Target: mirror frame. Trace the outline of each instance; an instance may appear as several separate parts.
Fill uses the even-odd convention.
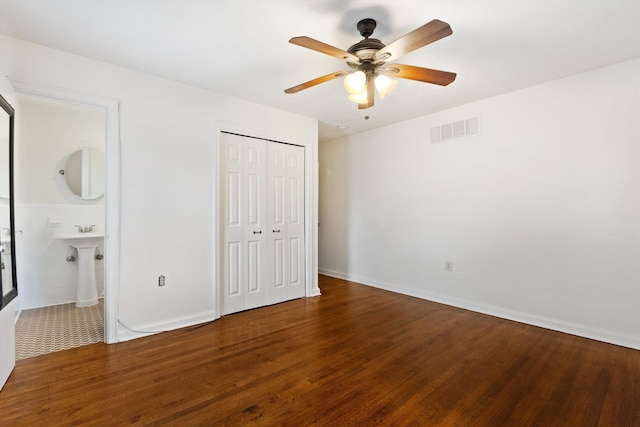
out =
[[[17,283],[16,264],[15,237],[15,221],[14,206],[15,204],[14,189],[14,125],[15,111],[2,95],[0,95],[0,106],[9,116],[9,193],[10,201],[9,205],[10,213],[11,260],[12,278],[12,290],[3,295],[1,277],[0,278],[0,310],[7,306],[11,301],[17,297],[18,293]]]

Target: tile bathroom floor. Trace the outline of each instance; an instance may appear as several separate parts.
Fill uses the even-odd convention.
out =
[[[104,301],[100,299],[99,304],[89,307],[78,308],[72,303],[25,310],[21,313],[16,324],[16,361],[40,355],[100,342],[104,340]]]

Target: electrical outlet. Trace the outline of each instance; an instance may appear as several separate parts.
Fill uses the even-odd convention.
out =
[[[158,279],[158,286],[161,287],[165,286],[165,277],[164,275],[160,275]]]
[[[450,272],[452,272],[453,266],[453,262],[449,260],[445,261],[445,271]]]

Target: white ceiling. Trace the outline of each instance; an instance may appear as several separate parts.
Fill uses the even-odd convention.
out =
[[[320,139],[325,140],[390,124],[581,72],[640,57],[640,0],[632,0],[288,0],[0,0],[0,33],[110,63],[320,119]],[[454,34],[404,56],[397,62],[456,72],[459,76],[450,86],[443,87],[402,79],[393,93],[370,109],[360,110],[348,100],[340,78],[291,95],[284,94],[284,89],[329,73],[348,68],[344,63],[332,57],[289,44],[289,37],[305,35],[345,50],[361,38],[355,27],[361,18],[374,18],[379,24],[373,36],[388,44],[434,18],[450,23]],[[344,125],[348,128],[340,131],[336,125]]]

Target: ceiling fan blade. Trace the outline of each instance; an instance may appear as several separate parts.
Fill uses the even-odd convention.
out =
[[[289,43],[293,44],[313,50],[322,53],[335,57],[348,63],[359,64],[360,60],[358,57],[343,50],[308,37],[304,36],[294,37],[289,40]]]
[[[407,34],[378,51],[375,56],[374,62],[378,62],[396,59],[415,50],[452,34],[452,30],[448,23],[435,19]]]
[[[348,74],[348,71],[338,71],[309,81],[287,89],[284,92],[288,94],[292,94],[300,91],[317,85],[334,79],[344,75]]]
[[[382,69],[386,75],[401,78],[413,80],[445,86],[454,81],[457,75],[456,73],[449,72],[426,68],[414,66],[398,64],[393,63],[388,65]]]

